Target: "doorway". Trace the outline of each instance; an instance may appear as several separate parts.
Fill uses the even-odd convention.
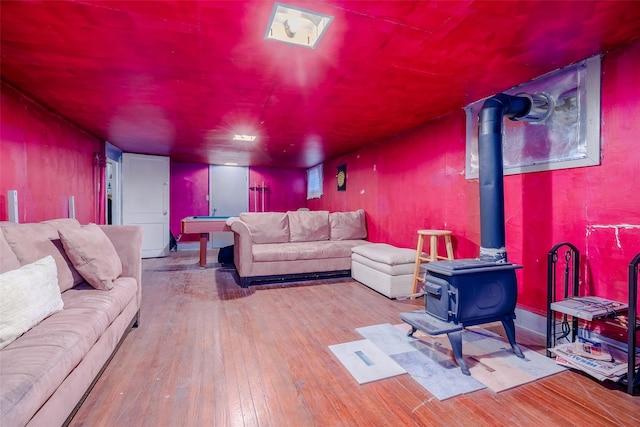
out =
[[[122,199],[121,176],[121,163],[115,160],[107,158],[106,171],[106,211],[105,223],[109,225],[118,225],[122,224]]]
[[[170,168],[169,157],[124,153],[122,167],[122,216],[123,224],[130,225],[141,225],[144,229],[144,235],[142,251],[142,258],[161,257],[168,256],[170,247],[169,212],[169,182]]]
[[[249,171],[247,167],[211,165],[209,173],[209,203],[210,207],[209,211],[211,216],[223,216],[232,217],[248,211],[249,192],[248,185],[248,181]],[[218,248],[233,245],[233,233],[229,232],[213,232],[210,236],[210,248]]]

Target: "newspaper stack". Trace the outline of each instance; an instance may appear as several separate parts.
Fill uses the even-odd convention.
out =
[[[594,296],[585,296],[581,297],[570,297],[563,300],[553,302],[549,305],[552,310],[590,321],[596,318],[612,316],[617,316],[619,313],[628,309],[628,304]]]
[[[621,350],[614,348],[608,348],[603,344],[598,344],[577,341],[572,343],[561,344],[549,350],[556,355],[556,363],[568,367],[580,370],[588,374],[601,381],[608,380],[616,382],[625,376],[627,372],[627,354]],[[636,359],[636,364],[640,361],[640,357]]]

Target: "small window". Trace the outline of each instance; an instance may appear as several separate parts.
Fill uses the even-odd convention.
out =
[[[323,169],[322,164],[320,164],[307,170],[307,200],[321,197],[323,193]]]

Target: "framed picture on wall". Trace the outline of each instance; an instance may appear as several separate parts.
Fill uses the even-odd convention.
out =
[[[344,164],[337,167],[337,190],[340,191],[346,191],[346,164]]]

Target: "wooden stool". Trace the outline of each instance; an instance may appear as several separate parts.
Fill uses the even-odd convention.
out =
[[[453,260],[454,258],[451,238],[452,232],[447,230],[427,230],[418,230],[418,240],[414,273],[412,298],[416,298],[418,291],[418,282],[424,283],[425,279],[420,276],[420,267],[423,262],[431,262],[439,260]],[[447,256],[438,256],[438,237],[444,236],[446,246]],[[429,236],[430,244],[430,248],[428,256],[422,256],[424,242],[425,236]]]

